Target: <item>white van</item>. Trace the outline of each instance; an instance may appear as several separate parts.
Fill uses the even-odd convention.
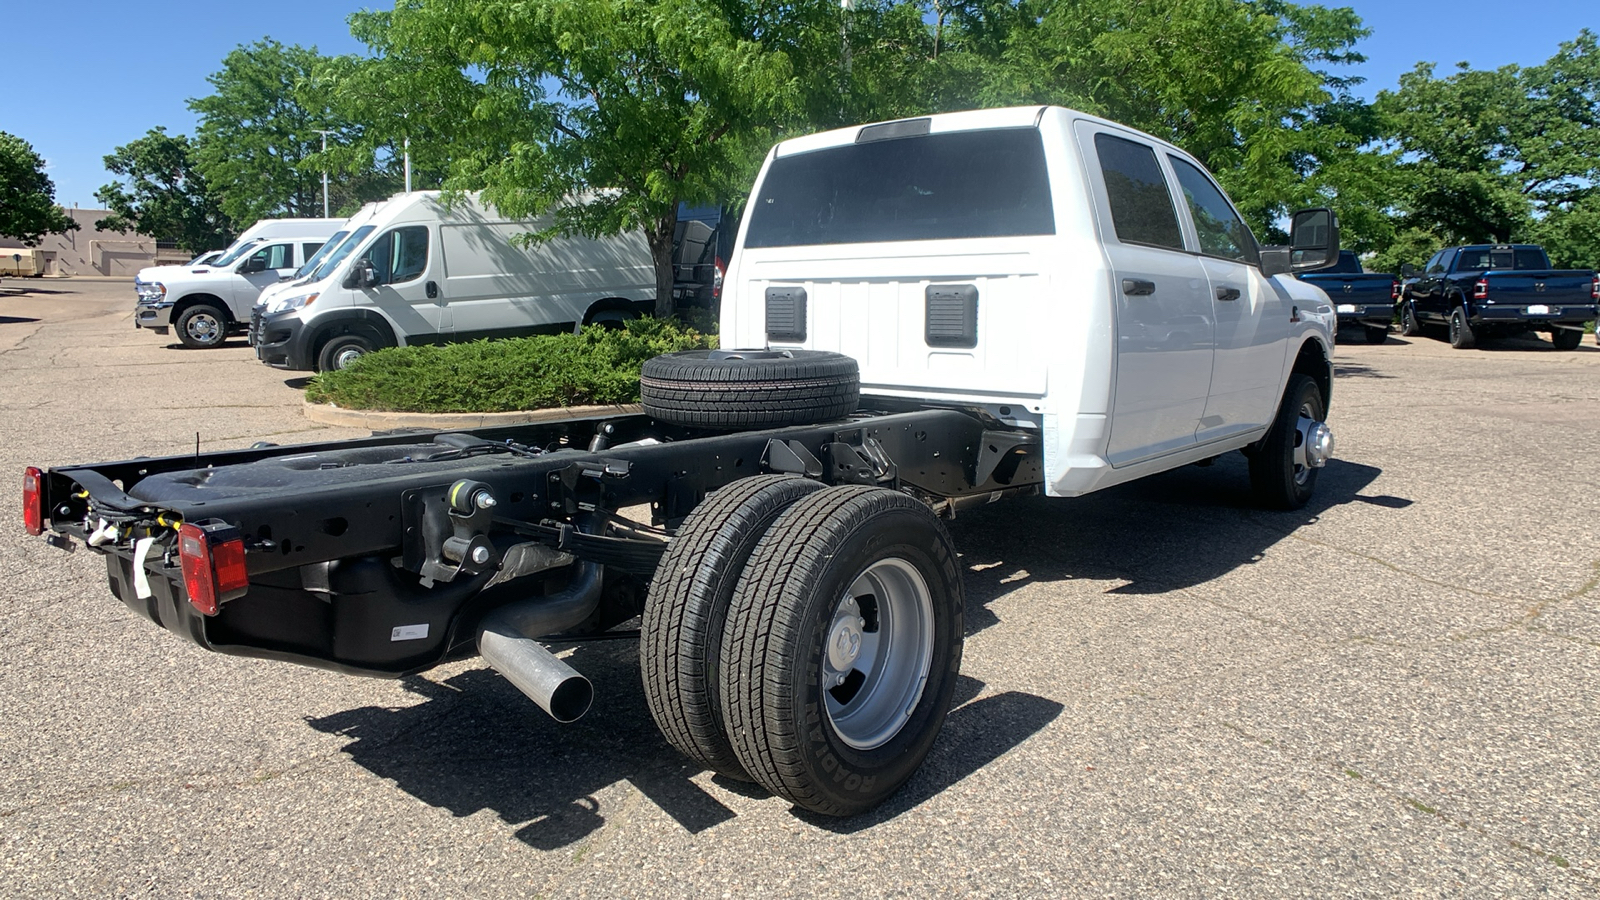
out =
[[[317,252],[289,277],[265,288],[258,296],[255,307],[259,309],[271,303],[275,298],[297,290],[302,286],[321,279],[328,269],[328,260],[353,234],[356,229],[371,220],[376,210],[382,206],[381,201],[366,204],[340,226],[339,230],[332,235]],[[255,344],[253,329],[250,343]],[[252,309],[252,322],[255,317]]]
[[[175,325],[183,345],[195,348],[218,347],[230,332],[243,331],[260,291],[297,271],[341,227],[343,219],[282,219],[258,221],[210,265],[152,267],[141,270],[135,278],[136,302],[134,325],[164,336]]]
[[[565,237],[526,247],[514,238],[550,225],[549,216],[524,221],[505,218],[470,194],[446,208],[437,192],[415,192],[390,198],[322,263],[319,280],[293,292],[280,292],[260,310],[253,331],[258,358],[271,366],[300,370],[336,370],[363,354],[382,347],[555,333],[598,322],[627,320],[652,311],[655,291],[652,259],[642,231],[601,238]]]

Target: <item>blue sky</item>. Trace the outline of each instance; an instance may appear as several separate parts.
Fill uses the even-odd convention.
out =
[[[0,129],[25,138],[48,160],[59,203],[95,207],[94,190],[111,179],[101,165],[102,156],[159,124],[176,133],[189,133],[195,124],[185,100],[210,93],[205,79],[233,47],[269,36],[287,44],[315,45],[324,53],[359,52],[364,48],[349,36],[345,20],[352,11],[377,4],[330,0],[277,0],[269,4],[202,3],[189,0],[107,2],[100,0],[60,7],[34,0],[22,0],[6,10],[6,39],[0,54]],[[1463,60],[1478,68],[1541,63],[1585,27],[1600,33],[1600,3],[1595,0],[1459,0],[1449,5],[1408,0],[1332,1],[1323,5],[1351,5],[1374,32],[1359,48],[1370,60],[1354,72],[1368,79],[1363,92],[1369,96],[1396,85],[1398,76],[1420,60],[1436,61],[1442,74]]]

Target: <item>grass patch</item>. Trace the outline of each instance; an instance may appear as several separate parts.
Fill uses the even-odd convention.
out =
[[[415,412],[499,412],[581,405],[637,402],[639,395],[639,374],[643,361],[660,354],[715,346],[715,338],[674,320],[639,319],[618,330],[591,328],[579,334],[563,334],[447,345],[388,348],[359,358],[344,370],[316,375],[305,388],[308,401],[335,404],[343,408]]]

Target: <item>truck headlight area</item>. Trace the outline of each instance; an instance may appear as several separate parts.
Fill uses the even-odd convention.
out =
[[[299,309],[308,306],[318,298],[318,292],[275,298],[268,302],[264,311],[267,316]]]
[[[136,280],[135,287],[138,298],[142,300],[160,300],[164,298],[167,292],[166,287],[161,282],[153,282],[147,283]]]

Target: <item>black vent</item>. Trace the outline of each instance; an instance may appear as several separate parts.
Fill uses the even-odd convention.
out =
[[[930,285],[926,290],[925,340],[929,346],[973,348],[977,345],[977,317],[978,289],[973,285]]]
[[[807,297],[805,289],[801,287],[768,287],[765,294],[767,335],[770,340],[801,342],[806,341]]]

